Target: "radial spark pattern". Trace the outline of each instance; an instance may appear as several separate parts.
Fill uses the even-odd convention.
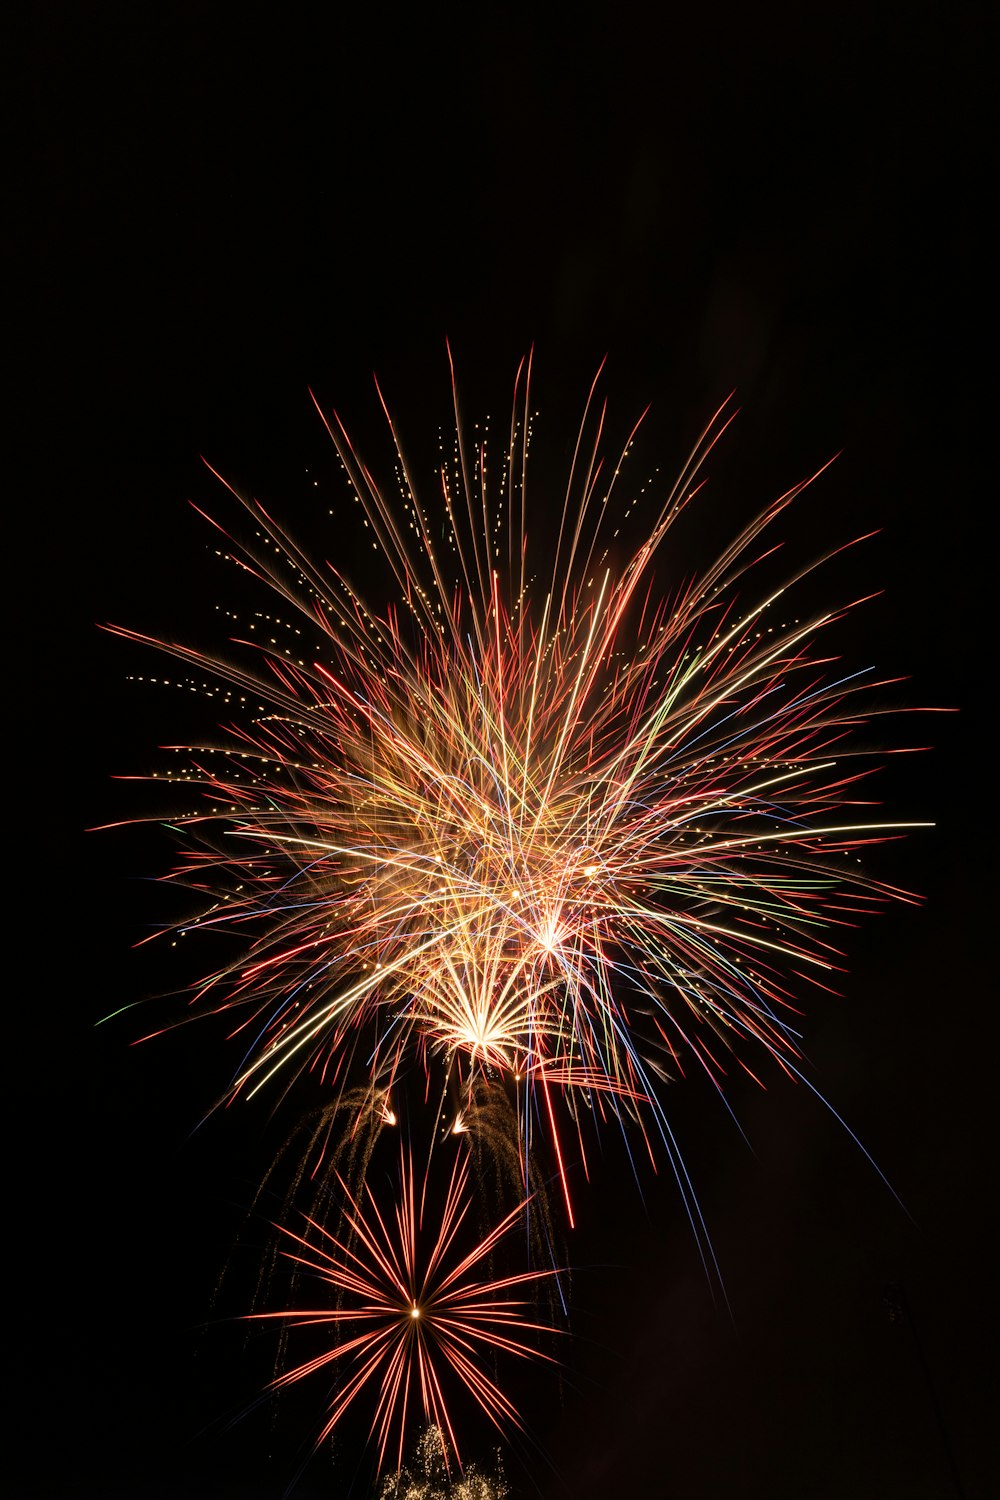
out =
[[[442,1431],[459,1454],[450,1407],[449,1386],[464,1389],[498,1428],[520,1424],[514,1407],[485,1367],[496,1354],[546,1359],[537,1346],[544,1327],[525,1316],[537,1283],[556,1273],[532,1270],[495,1279],[487,1267],[498,1246],[521,1221],[521,1204],[471,1249],[460,1248],[469,1208],[466,1160],[455,1158],[441,1213],[428,1210],[428,1179],[416,1180],[411,1158],[401,1157],[398,1197],[387,1214],[366,1182],[361,1202],[340,1182],[345,1205],[341,1231],[336,1235],[310,1219],[311,1239],[282,1227],[282,1234],[299,1248],[285,1252],[301,1272],[312,1273],[320,1298],[309,1308],[255,1315],[280,1319],[292,1327],[320,1327],[325,1346],[317,1356],[282,1373],[274,1383],[279,1388],[331,1369],[339,1376],[317,1446],[330,1434],[352,1404],[370,1386],[377,1392],[372,1430],[383,1466],[394,1432],[398,1439],[392,1462],[401,1467],[407,1423],[417,1406],[424,1420]]]
[[[393,429],[401,498],[385,498],[334,416],[327,424],[396,599],[366,602],[340,565],[316,565],[255,500],[239,496],[257,536],[222,550],[306,618],[294,631],[263,616],[241,659],[214,659],[168,641],[153,644],[226,680],[256,712],[213,745],[192,748],[185,774],[206,799],[185,821],[202,839],[176,877],[206,893],[206,908],[192,925],[244,935],[241,954],[207,978],[199,998],[233,1010],[248,1046],[234,1094],[308,1067],[341,1086],[359,1074],[388,1089],[405,1065],[439,1063],[466,1088],[482,1073],[509,1079],[525,1136],[541,1127],[558,1166],[571,1221],[566,1159],[585,1150],[584,1118],[638,1120],[652,1152],[660,1136],[682,1181],[660,1088],[691,1059],[721,1083],[726,1055],[767,1054],[795,1072],[794,998],[806,979],[827,986],[838,961],[829,930],[894,892],[865,878],[850,855],[889,827],[864,815],[849,732],[863,719],[865,674],[837,675],[815,638],[842,610],[789,621],[784,601],[809,571],[742,603],[770,527],[804,486],[780,496],[695,580],[659,595],[652,570],[675,571],[663,543],[698,487],[698,470],[730,418],[718,413],[623,567],[613,561],[626,511],[620,459],[609,474],[600,457],[604,416],[590,395],[563,501],[544,566],[532,561],[526,474],[531,418],[524,372],[495,481],[484,441],[468,442],[457,409],[455,451],[441,466],[438,506],[424,509]]]

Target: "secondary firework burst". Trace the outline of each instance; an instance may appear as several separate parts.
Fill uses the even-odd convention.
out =
[[[464,1472],[457,1472],[453,1463],[449,1462],[448,1446],[443,1433],[437,1427],[429,1426],[422,1433],[412,1456],[404,1467],[395,1474],[385,1476],[378,1492],[378,1500],[506,1500],[510,1493],[499,1457],[494,1472],[485,1475],[475,1466],[468,1466]]]
[[[192,846],[174,877],[201,892],[205,907],[187,926],[241,936],[241,954],[209,975],[195,998],[205,1007],[230,1009],[249,1045],[231,1092],[248,1094],[307,1069],[337,1089],[362,1081],[388,1094],[408,1070],[441,1068],[473,1102],[478,1078],[506,1081],[525,1153],[533,1130],[547,1141],[572,1223],[568,1160],[586,1151],[586,1120],[637,1123],[652,1155],[664,1148],[687,1195],[661,1088],[691,1061],[721,1084],[730,1054],[750,1070],[755,1050],[796,1074],[795,1004],[805,981],[828,987],[839,959],[831,931],[897,891],[869,879],[848,856],[891,830],[865,812],[851,732],[865,719],[865,674],[835,675],[816,638],[842,608],[788,623],[784,601],[816,565],[740,604],[775,522],[805,486],[800,483],[774,501],[697,577],[661,597],[652,576],[672,527],[698,490],[701,465],[731,420],[728,405],[715,415],[623,567],[613,561],[629,509],[622,472],[635,432],[613,465],[601,460],[605,414],[591,388],[558,515],[558,532],[541,564],[529,544],[527,466],[531,427],[530,361],[518,372],[510,427],[494,474],[485,440],[470,440],[455,403],[455,448],[440,464],[438,505],[425,506],[388,412],[401,494],[387,499],[335,416],[321,412],[395,596],[366,600],[340,566],[317,564],[255,499],[238,495],[256,535],[240,544],[219,526],[220,550],[299,613],[298,635],[276,626],[238,643],[243,657],[223,660],[166,640],[149,643],[224,681],[259,712],[190,754],[182,776],[203,795],[183,821]]]
[[[499,1246],[521,1222],[520,1204],[481,1239],[466,1248],[469,1215],[468,1160],[464,1153],[454,1157],[441,1210],[430,1207],[436,1195],[426,1173],[418,1179],[410,1155],[401,1151],[397,1194],[390,1210],[380,1205],[369,1182],[357,1198],[342,1179],[339,1184],[344,1206],[337,1233],[309,1218],[303,1235],[280,1225],[301,1288],[304,1272],[315,1300],[307,1307],[253,1315],[260,1319],[278,1319],[289,1328],[318,1328],[324,1345],[318,1355],[281,1373],[273,1383],[277,1390],[323,1372],[337,1376],[325,1422],[316,1440],[317,1448],[370,1386],[374,1393],[372,1429],[382,1469],[388,1456],[397,1470],[401,1468],[408,1423],[418,1411],[460,1456],[451,1409],[451,1387],[472,1399],[500,1431],[521,1425],[515,1409],[486,1366],[495,1356],[546,1359],[538,1340],[551,1330],[527,1317],[537,1284],[557,1274],[553,1271],[528,1270],[497,1277],[491,1268]]]

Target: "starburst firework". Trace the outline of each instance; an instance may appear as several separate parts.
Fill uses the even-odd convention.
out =
[[[408,1418],[417,1405],[424,1420],[442,1431],[459,1454],[449,1403],[448,1379],[463,1389],[499,1429],[520,1423],[514,1406],[484,1367],[487,1355],[549,1358],[538,1349],[538,1335],[549,1330],[524,1316],[536,1284],[556,1274],[535,1269],[495,1278],[487,1267],[498,1246],[521,1221],[520,1204],[470,1249],[461,1248],[469,1208],[467,1159],[455,1157],[440,1213],[428,1210],[428,1179],[417,1182],[411,1157],[401,1152],[398,1195],[389,1214],[381,1210],[369,1182],[358,1199],[340,1179],[344,1204],[341,1230],[335,1234],[310,1218],[302,1235],[280,1225],[282,1235],[298,1247],[284,1253],[321,1294],[323,1305],[253,1315],[262,1319],[279,1319],[291,1328],[318,1327],[333,1342],[315,1357],[281,1373],[273,1383],[277,1389],[335,1367],[339,1376],[317,1444],[322,1443],[369,1384],[378,1390],[372,1433],[377,1435],[379,1466],[384,1464],[394,1429],[399,1436],[394,1465],[401,1466]]]
[[[242,955],[210,975],[197,996],[234,1010],[251,1042],[233,1094],[308,1068],[340,1088],[359,1071],[384,1090],[414,1062],[442,1068],[470,1097],[481,1075],[508,1079],[524,1144],[541,1125],[554,1157],[571,1223],[565,1120],[584,1153],[584,1118],[638,1120],[652,1153],[658,1134],[688,1197],[660,1088],[690,1057],[719,1083],[724,1049],[741,1058],[746,1043],[797,1073],[792,1014],[799,981],[826,983],[838,957],[828,930],[896,891],[859,873],[844,857],[888,830],[863,816],[847,737],[864,716],[861,675],[829,679],[814,640],[842,609],[784,624],[778,603],[812,568],[739,609],[736,588],[763,554],[762,535],[805,486],[801,483],[770,504],[699,578],[658,602],[651,569],[671,528],[698,488],[699,467],[730,419],[725,408],[710,423],[640,545],[620,569],[608,549],[621,519],[621,459],[608,476],[599,455],[605,414],[588,401],[548,567],[532,572],[527,533],[528,374],[519,372],[509,438],[496,485],[481,442],[470,450],[456,406],[456,453],[441,469],[441,527],[422,506],[391,422],[403,495],[395,507],[383,495],[335,416],[326,423],[399,597],[380,607],[365,601],[338,566],[318,567],[256,500],[238,496],[257,527],[257,543],[226,542],[226,553],[307,618],[312,649],[256,640],[241,666],[162,640],[151,644],[225,679],[262,710],[215,745],[192,748],[185,778],[207,799],[185,827],[202,840],[175,875],[209,898],[194,926],[248,935]]]

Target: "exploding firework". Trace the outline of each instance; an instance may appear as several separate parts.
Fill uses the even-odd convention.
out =
[[[393,602],[366,600],[339,567],[316,564],[255,499],[237,496],[254,523],[255,539],[239,544],[219,527],[225,553],[306,621],[271,625],[239,643],[242,660],[225,660],[121,630],[213,675],[260,709],[213,744],[190,747],[185,780],[204,798],[183,820],[192,845],[174,878],[202,893],[205,908],[184,927],[240,935],[241,953],[208,976],[195,998],[207,1007],[231,1010],[249,1044],[231,1091],[250,1093],[309,1069],[329,1087],[391,1091],[401,1078],[438,1068],[474,1114],[479,1081],[503,1082],[517,1119],[524,1184],[532,1131],[545,1139],[572,1224],[568,1161],[586,1153],[584,1121],[638,1123],[652,1156],[660,1139],[696,1218],[663,1103],[663,1084],[691,1061],[721,1085],[728,1053],[750,1071],[754,1049],[798,1075],[794,1004],[804,981],[826,986],[839,958],[830,931],[897,891],[868,879],[848,857],[890,828],[864,815],[850,731],[865,719],[864,674],[832,676],[815,638],[843,609],[787,623],[783,601],[815,565],[742,605],[737,594],[769,547],[761,538],[805,485],[781,495],[696,579],[660,598],[651,572],[672,527],[699,487],[698,471],[731,417],[719,411],[623,567],[613,561],[633,498],[622,498],[624,452],[610,470],[600,457],[605,414],[590,393],[571,467],[558,531],[545,566],[534,566],[528,535],[529,366],[518,372],[510,430],[495,478],[484,439],[470,444],[457,411],[454,452],[442,463],[437,518],[421,501],[390,418],[401,493],[395,505],[381,491],[335,416],[325,419],[375,549],[396,585]]]
[[[385,1165],[384,1136],[398,1136],[399,1120],[385,1091],[367,1088],[340,1091],[331,1103],[308,1113],[294,1127],[261,1180],[246,1222],[258,1224],[265,1202],[278,1195],[277,1234],[263,1253],[257,1284],[257,1305],[266,1307],[280,1287],[279,1267],[292,1265],[288,1288],[279,1292],[283,1302],[299,1297],[308,1262],[287,1257],[284,1225],[298,1220],[300,1243],[325,1254],[327,1225],[340,1224],[338,1237],[352,1252],[359,1247],[357,1231],[343,1216],[344,1200],[357,1203],[374,1162]],[[555,1267],[565,1261],[565,1247],[535,1162],[524,1154],[516,1116],[501,1082],[479,1078],[457,1107],[444,1098],[437,1113],[434,1150],[459,1145],[466,1154],[475,1186],[475,1219],[482,1236],[500,1220],[523,1217],[525,1251],[531,1263]],[[537,1295],[551,1322],[559,1321],[567,1312],[568,1271],[554,1271],[539,1278]],[[284,1371],[289,1355],[287,1325],[281,1329],[276,1354],[276,1369]],[[425,1108],[419,1112],[426,1120],[435,1114]]]
[[[448,1447],[444,1435],[438,1427],[430,1426],[422,1433],[413,1456],[407,1464],[395,1474],[385,1476],[378,1493],[378,1500],[506,1500],[509,1491],[499,1459],[495,1473],[486,1476],[474,1466],[468,1466],[463,1473],[456,1473],[449,1461]]]
[[[485,1366],[495,1355],[547,1360],[538,1347],[540,1335],[550,1330],[525,1316],[536,1286],[556,1273],[532,1270],[496,1277],[490,1267],[498,1247],[521,1221],[521,1204],[469,1249],[463,1243],[470,1209],[467,1157],[455,1156],[440,1213],[432,1211],[427,1172],[418,1182],[411,1157],[401,1152],[398,1192],[390,1213],[381,1208],[368,1181],[359,1200],[341,1179],[342,1229],[335,1233],[307,1219],[308,1237],[281,1226],[282,1235],[296,1247],[284,1252],[297,1270],[308,1274],[316,1302],[310,1307],[252,1315],[262,1319],[280,1319],[288,1328],[314,1327],[322,1331],[325,1345],[318,1355],[279,1374],[273,1383],[276,1390],[332,1368],[338,1378],[316,1446],[332,1432],[347,1411],[369,1386],[377,1391],[371,1434],[377,1439],[379,1464],[383,1468],[394,1430],[398,1440],[392,1463],[400,1469],[408,1420],[415,1408],[459,1452],[451,1412],[450,1386],[464,1391],[499,1429],[521,1425],[516,1410]]]

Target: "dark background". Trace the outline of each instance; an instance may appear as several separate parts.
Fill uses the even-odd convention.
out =
[[[214,1288],[240,1234],[230,1288],[249,1284],[262,1226],[243,1221],[280,1132],[263,1107],[245,1105],[194,1130],[233,1066],[218,1030],[189,1028],[138,1049],[131,1017],[94,1029],[99,1016],[198,973],[199,958],[131,947],[164,914],[167,835],[153,830],[83,831],[156,806],[153,789],[112,781],[157,765],[156,747],[208,722],[209,707],[127,679],[162,664],[96,631],[104,620],[215,645],[232,582],[186,499],[211,507],[218,493],[198,455],[308,529],[312,473],[338,484],[306,387],[340,409],[366,454],[387,454],[369,374],[374,369],[428,477],[447,410],[446,335],[454,348],[467,413],[505,415],[518,357],[535,343],[541,475],[559,475],[593,374],[604,353],[616,435],[649,403],[642,462],[670,477],[716,404],[735,386],[743,413],[712,465],[710,494],[689,532],[688,572],[776,492],[844,450],[789,523],[803,553],[878,527],[881,534],[817,586],[825,603],[883,588],[846,629],[851,661],[910,679],[889,700],[962,710],[888,725],[889,744],[934,744],[925,756],[891,758],[877,785],[892,814],[938,825],[872,855],[873,872],[924,894],[924,908],[899,907],[851,936],[843,999],[812,1002],[805,1035],[812,1077],[893,1182],[909,1218],[830,1114],[802,1086],[732,1087],[752,1155],[708,1091],[681,1084],[668,1101],[725,1277],[734,1317],[715,1304],[671,1182],[644,1178],[644,1204],[610,1147],[571,1241],[575,1311],[563,1382],[515,1381],[535,1444],[514,1442],[507,1473],[523,1496],[986,1497],[995,1478],[989,1329],[995,1304],[991,1130],[995,1021],[985,946],[990,927],[989,555],[983,206],[987,198],[985,12],[971,4],[698,8],[649,20],[630,6],[581,7],[560,22],[533,11],[331,13],[315,32],[265,6],[225,17],[178,4],[147,10],[37,7],[14,66],[22,89],[11,153],[8,287],[17,342],[7,403],[14,468],[7,589],[13,601],[14,892],[9,914],[9,1296],[20,1332],[10,1360],[18,1407],[4,1462],[10,1495],[57,1497],[278,1497],[295,1472],[323,1391],[237,1418],[268,1377],[267,1351],[222,1317]],[[350,1425],[333,1471],[325,1454],[306,1467],[298,1497],[367,1493]]]

